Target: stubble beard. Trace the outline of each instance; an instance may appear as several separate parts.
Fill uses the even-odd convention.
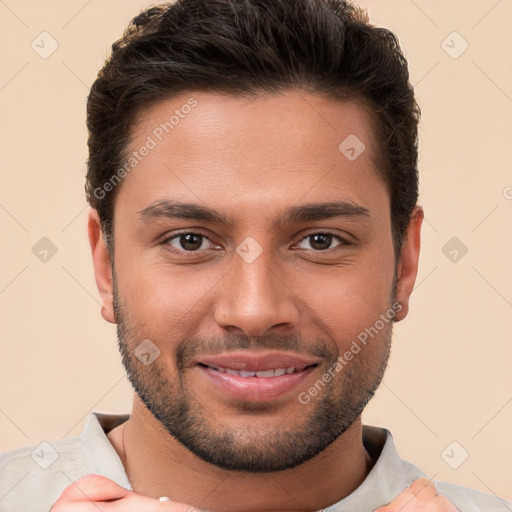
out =
[[[324,359],[323,370],[335,367],[340,352],[333,349],[333,344],[321,339],[306,343],[291,337],[253,342],[248,337],[238,335],[220,339],[194,338],[181,341],[176,356],[176,371],[172,374],[164,365],[161,356],[146,367],[134,354],[134,350],[145,337],[126,319],[133,318],[119,296],[114,280],[114,311],[117,324],[118,345],[129,381],[145,406],[171,436],[201,459],[223,469],[258,473],[280,471],[293,468],[311,459],[322,452],[344,433],[360,415],[382,381],[389,357],[392,333],[392,321],[388,324],[379,338],[371,339],[331,381],[323,384],[314,400],[305,406],[297,399],[298,414],[292,416],[302,418],[291,425],[288,416],[279,417],[274,404],[241,402],[234,413],[245,417],[249,421],[237,422],[237,426],[226,424],[206,412],[209,408],[205,397],[199,397],[188,382],[188,371],[185,362],[193,352],[210,347],[227,347],[240,350],[263,348],[308,347],[308,353],[323,354]],[[265,430],[251,426],[251,416],[270,415],[274,418],[272,427]],[[317,372],[320,381],[323,373]]]

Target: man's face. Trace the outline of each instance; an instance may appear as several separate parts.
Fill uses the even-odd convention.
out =
[[[370,137],[371,119],[369,112],[352,102],[338,102],[291,90],[280,95],[263,95],[252,100],[208,93],[184,94],[147,110],[136,128],[131,148],[151,147],[126,177],[116,198],[114,228],[114,310],[121,352],[130,379],[142,402],[174,437],[203,459],[230,470],[271,471],[293,467],[320,453],[355,421],[381,381],[389,353],[392,322],[381,317],[393,310],[395,265],[391,231],[390,200],[386,187],[373,166],[374,150]],[[194,216],[173,216],[177,202],[215,211],[225,220]],[[300,210],[318,203],[341,203],[337,215],[322,208]],[[160,126],[179,110],[167,134]],[[182,108],[192,97],[198,102],[193,108]],[[362,150],[354,135],[367,147]],[[343,355],[352,348],[352,359]]]

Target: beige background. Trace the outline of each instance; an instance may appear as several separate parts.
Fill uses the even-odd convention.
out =
[[[423,114],[421,126],[421,202],[426,210],[420,271],[409,319],[396,326],[393,354],[384,383],[364,414],[365,422],[391,428],[401,455],[424,469],[430,475],[512,499],[512,270],[512,148],[512,54],[512,0],[414,0],[365,0],[373,21],[396,32],[405,50]],[[102,321],[86,235],[86,204],[83,190],[86,154],[85,99],[109,48],[131,18],[149,4],[141,1],[99,0],[46,1],[4,0],[0,2],[0,40],[3,56],[0,69],[0,243],[0,451],[79,434],[90,411],[128,412],[132,398],[117,351],[114,326]],[[58,43],[58,49],[45,60],[31,48],[31,42],[46,30]],[[456,60],[448,55],[441,44],[455,30],[470,46]],[[31,251],[42,237],[48,237],[59,251],[44,264]],[[453,263],[441,249],[456,236],[469,251]],[[458,460],[465,449],[470,457],[457,469],[452,469],[440,455],[453,440],[459,443],[450,460]],[[450,36],[445,44],[453,55],[464,43],[458,36]]]

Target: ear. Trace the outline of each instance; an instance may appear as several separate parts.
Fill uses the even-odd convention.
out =
[[[100,221],[97,211],[90,208],[88,219],[88,236],[92,254],[96,283],[101,296],[102,304],[101,314],[105,320],[111,323],[116,323],[114,315],[113,304],[113,285],[110,253],[106,247],[102,233]]]
[[[411,215],[404,242],[402,243],[400,260],[398,265],[397,272],[396,300],[403,308],[395,315],[395,321],[403,320],[407,316],[409,309],[409,299],[414,287],[417,274],[420,250],[420,235],[421,227],[424,216],[424,212],[421,206],[416,206]]]

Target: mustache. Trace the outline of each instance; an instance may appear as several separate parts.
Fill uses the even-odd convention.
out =
[[[328,360],[334,360],[338,358],[339,352],[335,343],[330,343],[321,337],[308,341],[299,336],[278,336],[272,335],[259,338],[255,338],[241,334],[234,333],[223,337],[201,337],[197,336],[189,337],[180,344],[176,351],[176,361],[179,370],[183,369],[196,355],[214,355],[245,350],[250,351],[273,350],[287,352],[292,352],[299,355],[308,355]]]

